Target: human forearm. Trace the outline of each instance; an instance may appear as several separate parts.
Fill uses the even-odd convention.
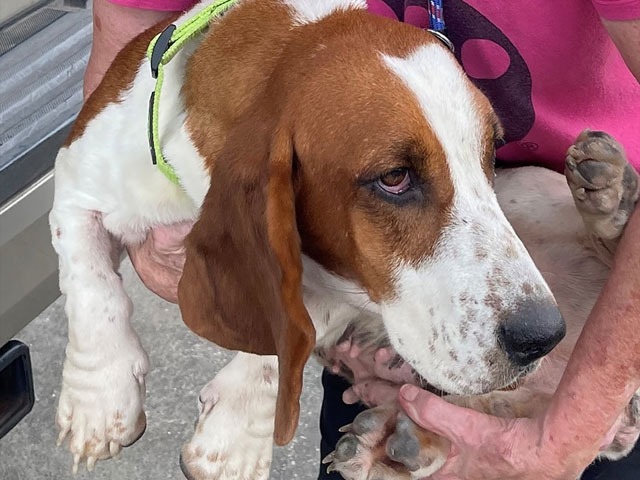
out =
[[[109,66],[119,51],[130,41],[139,34],[164,19],[176,14],[173,12],[146,10],[126,7],[112,3],[107,0],[93,0],[93,39],[92,48],[84,79],[84,97],[87,98],[99,84]]]
[[[640,209],[636,209],[620,242],[612,272],[575,348],[559,387],[545,418],[545,439],[552,448],[564,450],[569,460],[576,453],[576,446],[580,446],[580,455],[589,455],[584,449],[590,445],[594,454],[598,451],[601,440],[640,384],[640,248],[638,242],[640,238]],[[583,461],[575,457],[574,461]]]
[[[616,45],[629,69],[640,83],[640,19],[623,21],[614,21],[602,19],[602,22],[609,34],[611,38]]]

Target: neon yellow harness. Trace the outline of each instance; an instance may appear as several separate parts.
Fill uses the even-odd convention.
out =
[[[172,24],[154,38],[148,46],[147,55],[150,61],[152,77],[156,79],[155,87],[150,97],[148,123],[148,139],[152,161],[169,180],[176,185],[181,184],[174,168],[165,159],[162,153],[159,135],[159,110],[160,94],[163,82],[164,72],[164,67],[180,50],[186,43],[204,31],[209,25],[212,19],[223,14],[234,5],[237,0],[215,0],[211,4],[178,27]],[[428,31],[434,35],[453,52],[453,45],[443,33],[429,29]]]
[[[155,88],[150,97],[149,106],[148,129],[148,137],[152,161],[167,178],[173,183],[179,185],[180,181],[174,169],[165,159],[162,153],[159,135],[159,110],[160,94],[163,82],[164,72],[164,67],[181,49],[186,43],[204,31],[209,25],[212,19],[225,13],[238,0],[215,0],[212,4],[206,7],[196,15],[186,21],[178,27],[172,24],[154,38],[148,46],[147,55],[150,62],[152,75],[156,80]]]

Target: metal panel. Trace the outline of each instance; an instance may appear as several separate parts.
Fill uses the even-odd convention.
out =
[[[88,57],[91,40],[91,11],[83,11],[79,13],[55,14],[56,20],[0,56],[0,345],[5,343],[59,296],[57,265],[57,257],[51,245],[48,218],[53,196],[52,168],[55,157],[82,102],[82,76]],[[66,7],[82,4],[82,0],[55,0],[56,6]]]
[[[59,296],[57,266],[57,257],[51,245],[48,222],[48,212],[44,212],[35,222],[0,248],[0,345],[4,344]]]

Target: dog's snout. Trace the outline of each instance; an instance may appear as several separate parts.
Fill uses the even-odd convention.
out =
[[[562,339],[566,332],[565,322],[557,307],[553,303],[536,301],[527,301],[522,303],[506,317],[499,327],[498,334],[499,343],[506,353],[511,362],[519,366],[525,366],[549,353]]]

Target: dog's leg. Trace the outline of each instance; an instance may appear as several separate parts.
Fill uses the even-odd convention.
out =
[[[60,429],[59,444],[69,435],[69,449],[74,455],[74,473],[82,459],[86,459],[88,468],[92,469],[97,460],[115,456],[121,448],[134,442],[143,433],[146,423],[143,407],[145,392],[144,377],[149,367],[148,358],[129,322],[132,306],[116,270],[118,262],[119,248],[104,227],[99,213],[70,206],[69,202],[61,201],[57,192],[56,202],[50,216],[53,245],[59,256],[60,288],[66,296],[65,308],[68,318],[69,341],[66,350],[62,383],[56,420]]]
[[[278,362],[276,356],[260,356],[239,352],[235,358],[218,373],[200,392],[199,401],[200,414],[195,427],[195,433],[190,442],[183,447],[181,457],[181,467],[188,480],[268,480],[271,461],[275,411],[278,383]]]
[[[628,162],[622,146],[608,134],[586,130],[580,134],[574,145],[570,147],[567,153],[565,174],[577,208],[584,222],[585,227],[595,249],[602,261],[610,266],[619,240],[630,216],[636,207],[640,196],[640,176]],[[629,453],[640,433],[640,390],[638,390],[625,411],[620,417],[610,445],[599,455],[616,461]]]
[[[445,463],[449,449],[449,443],[446,439],[420,428],[399,409],[397,403],[370,409],[359,414],[351,424],[340,429],[346,433],[338,442],[334,451],[324,459],[322,463],[330,463],[326,470],[339,472],[345,480],[415,480],[427,477],[439,469]]]
[[[584,222],[588,235],[601,258],[609,265],[625,226],[640,196],[640,181],[637,173],[627,160],[623,148],[615,139],[603,132],[585,130],[568,150],[565,165],[565,174],[577,208]]]
[[[325,463],[331,463],[328,469],[338,471],[346,480],[375,480],[379,479],[402,480],[415,480],[427,477],[436,472],[446,461],[450,447],[449,441],[418,426],[394,404],[367,410],[358,415],[352,424],[342,428],[347,434],[340,439],[335,450],[325,459]],[[541,412],[548,405],[551,395],[526,389],[509,392],[494,392],[489,394],[470,397],[449,396],[446,400],[457,405],[504,418],[531,417]]]

